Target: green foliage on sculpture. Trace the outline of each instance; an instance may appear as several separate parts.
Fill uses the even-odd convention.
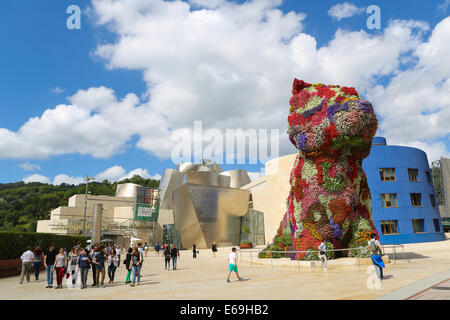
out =
[[[311,84],[296,79],[294,80],[288,120],[289,124],[288,134],[290,140],[299,151],[290,178],[291,189],[287,201],[287,209],[273,242],[267,249],[274,248],[283,251],[305,251],[297,254],[283,254],[293,259],[318,260],[317,247],[322,241],[326,242],[327,249],[354,248],[367,245],[371,233],[377,233],[372,220],[371,199],[365,173],[362,168],[362,161],[369,154],[373,137],[377,130],[378,122],[371,103],[362,99],[354,88],[342,87],[335,85]],[[354,256],[364,254],[356,250],[351,250],[348,254]],[[290,241],[281,241],[281,237],[289,237]],[[335,257],[335,252],[326,254],[331,258]],[[267,256],[262,252],[261,257]]]

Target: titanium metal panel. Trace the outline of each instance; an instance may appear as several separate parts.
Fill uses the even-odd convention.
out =
[[[230,182],[229,186],[233,188],[239,188],[250,183],[251,183],[251,181],[246,171],[241,169],[236,169],[238,170],[225,171],[220,174],[222,175],[231,177],[230,178]]]
[[[224,187],[203,185],[185,184],[175,190],[173,194],[174,204],[174,214],[175,228],[179,231],[183,245],[188,246],[195,242],[198,248],[206,248],[211,246],[212,242],[227,242],[238,246],[240,235],[240,217],[246,214],[249,205],[250,191]]]
[[[117,186],[116,193],[116,197],[131,197],[136,198],[138,188],[141,188],[141,186],[133,183],[126,183],[124,184],[118,184]]]
[[[166,169],[163,174],[162,178],[160,182],[161,196],[161,200],[160,209],[172,209],[173,207],[172,198],[172,194],[173,190],[180,186],[182,183],[184,175],[177,170],[173,169]]]

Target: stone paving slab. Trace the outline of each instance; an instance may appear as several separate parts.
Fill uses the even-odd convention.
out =
[[[217,257],[213,258],[211,250],[201,250],[197,259],[193,259],[191,251],[181,251],[178,270],[164,271],[164,258],[151,254],[144,260],[142,284],[134,288],[124,284],[126,272],[122,264],[116,272],[117,283],[108,286],[106,279],[105,288],[71,289],[46,289],[45,272],[41,274],[41,280],[19,285],[18,277],[0,279],[0,299],[84,299],[88,300],[103,299],[124,300],[129,299],[182,300],[263,300],[270,299],[281,300],[338,299],[374,299],[382,297],[424,279],[446,271],[450,265],[450,240],[431,243],[406,245],[405,251],[414,253],[415,259],[405,260],[396,264],[391,263],[386,266],[385,273],[386,279],[381,282],[380,287],[374,286],[373,278],[374,272],[373,266],[368,265],[354,266],[330,266],[326,273],[319,268],[303,268],[299,270],[294,267],[278,265],[273,268],[269,265],[252,265],[246,262],[238,263],[239,272],[247,281],[237,281],[233,274],[231,283],[226,283],[227,258],[231,248],[220,248]],[[434,298],[446,298],[447,291],[435,288]],[[88,285],[92,283],[92,274],[88,274]],[[420,291],[410,290],[408,297]],[[438,282],[427,285],[430,287]]]

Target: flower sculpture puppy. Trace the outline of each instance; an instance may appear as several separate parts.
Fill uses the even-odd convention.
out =
[[[365,173],[362,168],[362,161],[369,153],[373,137],[377,130],[378,122],[372,106],[370,102],[362,100],[355,89],[334,85],[310,84],[295,78],[293,85],[292,96],[290,100],[289,125],[288,133],[290,141],[300,151],[296,159],[290,178],[291,187],[287,202],[287,208],[273,244],[285,249],[304,251],[311,249],[316,250],[321,241],[325,240],[332,244],[332,248],[353,248],[366,245],[371,233],[377,233],[371,217],[371,199]],[[289,235],[292,243],[286,246],[278,243],[281,238],[285,239]],[[291,259],[305,259],[305,253],[291,254]]]

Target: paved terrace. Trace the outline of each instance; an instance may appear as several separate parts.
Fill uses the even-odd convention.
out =
[[[405,245],[406,259],[388,264],[384,272],[387,279],[383,280],[379,289],[369,289],[367,283],[371,270],[368,265],[352,266],[329,265],[329,271],[325,272],[318,268],[298,268],[287,261],[285,265],[279,262],[272,268],[270,264],[250,264],[247,259],[238,264],[239,272],[246,280],[238,282],[232,274],[232,283],[226,283],[227,257],[231,248],[220,248],[217,257],[213,258],[210,250],[201,250],[197,259],[193,259],[190,251],[181,251],[178,271],[164,271],[164,258],[155,256],[155,252],[150,252],[144,263],[140,287],[133,288],[124,284],[125,269],[122,264],[116,272],[116,284],[108,285],[107,275],[105,279],[105,288],[69,289],[46,289],[46,279],[45,272],[41,273],[40,280],[35,281],[33,274],[30,283],[19,284],[19,277],[0,279],[0,299],[183,299],[193,300],[202,299],[248,299],[252,300],[275,299],[438,299],[450,299],[450,240],[438,242]],[[89,272],[88,285],[92,284],[92,276]]]

